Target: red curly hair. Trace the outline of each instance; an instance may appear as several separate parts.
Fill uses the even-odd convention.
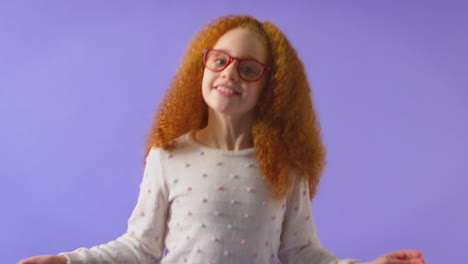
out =
[[[146,151],[146,156],[152,147],[157,147],[167,150],[175,148],[174,139],[193,130],[201,129],[207,125],[208,111],[207,106],[202,97],[201,88],[204,69],[202,61],[203,48],[212,48],[219,38],[229,30],[239,27],[247,28],[258,34],[264,42],[269,55],[268,61],[271,71],[267,82],[258,101],[252,129],[253,142],[262,173],[274,199],[283,198],[291,184],[289,173],[293,168],[301,177],[308,180],[310,188],[310,199],[314,197],[320,177],[325,164],[325,152],[321,137],[319,123],[311,101],[310,88],[303,65],[296,52],[287,39],[276,26],[269,22],[260,22],[251,16],[227,16],[216,19],[201,29],[187,47],[185,54],[172,82],[156,112],[151,130],[147,140]]]

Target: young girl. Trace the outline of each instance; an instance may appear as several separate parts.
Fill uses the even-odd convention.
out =
[[[145,169],[138,202],[129,220],[127,233],[114,241],[88,249],[83,248],[54,256],[39,256],[20,261],[19,264],[74,263],[284,263],[341,264],[361,263],[352,259],[341,260],[321,247],[317,237],[310,208],[324,163],[324,154],[318,122],[310,98],[310,88],[301,62],[285,36],[270,22],[262,23],[249,16],[231,16],[220,18],[203,28],[191,42],[168,92],[160,105],[149,137]],[[406,250],[387,254],[368,263],[373,264],[414,264],[425,263],[418,251]]]

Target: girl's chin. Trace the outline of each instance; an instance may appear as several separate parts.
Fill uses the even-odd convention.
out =
[[[244,119],[250,116],[251,112],[243,113],[241,113],[232,107],[224,107],[217,105],[219,106],[209,106],[211,112],[216,115],[218,116],[222,116],[228,118],[236,118]]]
[[[216,107],[210,107],[211,111],[215,113],[216,114],[218,114],[226,116],[232,116],[236,114],[228,107],[214,106]]]

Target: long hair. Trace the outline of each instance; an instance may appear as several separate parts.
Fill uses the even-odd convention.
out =
[[[257,102],[252,130],[253,142],[262,173],[273,198],[280,199],[286,194],[291,184],[290,171],[295,170],[301,178],[308,180],[310,188],[310,200],[314,197],[320,177],[325,164],[325,152],[322,142],[319,123],[311,99],[311,91],[302,63],[293,47],[284,35],[276,26],[269,22],[261,22],[250,16],[227,16],[216,19],[201,29],[190,42],[183,57],[182,61],[162,101],[157,109],[146,145],[146,156],[152,147],[158,147],[166,150],[170,150],[176,147],[174,139],[193,130],[201,129],[207,125],[208,113],[207,106],[202,97],[201,89],[204,67],[202,61],[203,48],[212,48],[219,38],[229,30],[239,27],[247,28],[258,34],[264,42],[268,53],[268,63],[271,69],[268,80]]]

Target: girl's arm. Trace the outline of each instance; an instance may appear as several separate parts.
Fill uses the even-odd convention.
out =
[[[143,263],[159,263],[161,259],[164,247],[163,243],[166,227],[166,220],[168,204],[168,190],[163,173],[161,158],[161,151],[157,149],[152,149],[147,157],[143,180],[140,186],[140,191],[137,204],[131,216],[128,221],[128,227],[127,231],[124,235],[109,243],[89,248],[80,248],[72,252],[60,253],[66,256],[71,264],[118,263],[138,264]]]
[[[288,195],[287,208],[285,214],[281,239],[282,244],[279,253],[279,257],[284,264],[288,263],[332,264],[360,264],[361,262],[351,259],[340,259],[321,247],[316,231],[310,209],[309,189],[307,183],[299,181],[293,187],[292,192]],[[424,264],[425,262],[418,250],[401,250],[382,255],[382,256],[368,263],[369,264]]]
[[[359,261],[351,259],[341,259],[331,253],[322,247],[317,235],[311,212],[311,207],[308,183],[297,178],[294,183],[292,189],[287,198],[287,206],[284,217],[281,238],[281,244],[279,252],[279,257],[283,264],[301,263],[322,264],[362,264]]]

